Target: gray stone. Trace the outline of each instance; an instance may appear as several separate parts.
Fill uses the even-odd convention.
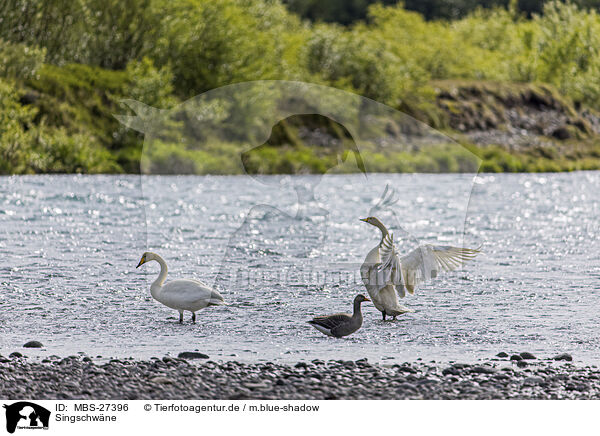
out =
[[[412,384],[406,382],[401,384],[398,387],[399,392],[408,390],[411,391],[415,391],[417,390],[415,386]]]
[[[573,359],[571,355],[567,353],[563,353],[553,357],[552,359],[556,361],[572,361]]]
[[[307,364],[307,369],[299,370],[292,365],[277,363],[206,362],[195,364],[177,360],[138,360],[121,359],[121,363],[87,364],[78,359],[67,358],[58,360],[46,359],[44,363],[13,359],[0,365],[0,396],[9,399],[25,398],[54,399],[110,399],[167,400],[184,399],[207,400],[244,399],[280,400],[363,399],[555,399],[565,398],[574,399],[595,398],[600,391],[600,373],[594,368],[565,363],[559,366],[546,361],[537,361],[533,369],[523,371],[507,367],[498,370],[487,364],[460,364],[444,368],[444,364],[426,364],[416,361],[391,368],[376,363],[346,368],[344,364],[330,362],[326,365]],[[516,365],[528,367],[527,361],[521,359]],[[416,374],[401,371],[409,366]]]
[[[262,382],[258,381],[260,382],[245,382],[243,386],[248,389],[253,390],[263,390],[268,389],[272,386],[266,382]]]
[[[43,344],[41,342],[37,341],[29,341],[22,346],[25,348],[42,348],[43,346]]]
[[[523,380],[523,384],[526,385],[538,385],[544,382],[544,379],[541,377],[533,376],[529,376],[531,377],[527,377]]]
[[[442,374],[445,375],[453,375],[457,376],[461,374],[460,373],[458,369],[454,367],[450,367],[442,370]]]
[[[532,360],[536,359],[536,355],[535,357],[532,353],[526,352],[521,352],[520,355],[521,358],[525,360]]]
[[[167,377],[161,376],[155,376],[157,377],[153,377],[149,380],[153,383],[160,384],[173,384],[174,382],[173,380]]]
[[[487,366],[476,366],[471,369],[471,373],[486,374],[493,374],[498,371],[495,368]]]
[[[577,390],[575,391],[583,392],[589,390],[589,388],[585,383],[573,382],[575,383],[570,383],[565,386],[566,391],[572,391]]]
[[[207,359],[210,357],[209,356],[203,353],[197,352],[182,352],[178,354],[178,358],[183,359]]]

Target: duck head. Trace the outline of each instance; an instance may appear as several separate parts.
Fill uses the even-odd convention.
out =
[[[355,298],[354,300],[354,304],[360,304],[363,302],[370,302],[371,300],[362,294],[358,294]]]

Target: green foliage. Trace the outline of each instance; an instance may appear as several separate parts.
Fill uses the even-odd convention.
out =
[[[12,42],[25,44],[30,46],[43,45],[47,52],[48,61],[58,64],[77,62],[114,69],[123,69],[131,59],[139,59],[153,48],[157,35],[161,30],[162,17],[159,4],[152,0],[4,0],[0,5],[0,37]]]
[[[20,91],[10,82],[0,80],[0,174],[25,173],[37,172],[52,173],[56,172],[65,173],[96,173],[117,172],[122,171],[108,151],[92,141],[87,137],[80,135],[67,135],[64,129],[54,129],[43,126],[36,126],[33,121],[37,111],[34,107],[23,106],[19,103]]]
[[[465,147],[481,158],[482,162],[479,171],[492,173],[509,172],[556,172],[582,170],[600,170],[600,145],[593,143],[572,143],[561,150],[549,146],[545,147],[534,147],[523,151],[510,153],[504,148],[498,145],[482,147],[466,144]]]
[[[119,102],[125,98],[135,98],[147,104],[159,107],[170,107],[178,101],[172,96],[171,73],[167,66],[160,69],[155,68],[149,59],[145,58],[138,62],[134,61],[130,62],[124,71],[112,71],[81,64],[69,64],[62,67],[46,64],[38,72],[37,77],[27,81],[27,86],[37,93],[38,97],[33,104],[36,109],[35,123],[55,128],[63,128],[67,135],[77,135],[78,139],[86,138],[86,142],[92,142],[111,150],[119,165],[129,172],[139,172],[139,160],[142,142],[142,137],[118,122],[113,115],[123,111]]]
[[[84,0],[3,0],[0,4],[0,38],[15,43],[21,43],[31,47],[42,45],[46,49],[48,60],[52,62],[58,62],[68,59],[72,61],[85,61],[86,34],[94,29],[86,28],[84,6]]]
[[[580,10],[575,4],[552,1],[545,4],[543,15],[535,15],[531,21],[506,10],[479,11],[453,24],[451,29],[463,46],[458,50],[460,57],[445,59],[446,77],[457,77],[511,81],[543,82],[555,85],[560,91],[574,100],[596,108],[600,108],[600,16],[593,11]]]
[[[554,1],[546,3],[543,15],[535,15],[532,20],[506,9],[480,9],[463,19],[452,22],[427,22],[418,14],[396,7],[370,6],[368,24],[358,24],[349,29],[323,24],[314,26],[309,42],[309,73],[328,83],[354,90],[364,95],[400,108],[414,107],[414,101],[421,102],[415,109],[416,113],[429,98],[427,83],[429,79],[463,78],[485,80],[541,82],[554,85],[563,93],[577,102],[600,109],[600,16],[593,11],[585,11],[572,4]]]
[[[80,0],[83,4],[84,21],[85,29],[83,33],[75,34],[75,38],[85,37],[83,54],[81,58],[66,58],[70,62],[80,62],[112,69],[124,69],[131,60],[139,60],[145,55],[151,54],[160,35],[163,19],[162,2],[151,0]]]
[[[241,148],[228,144],[215,144],[205,150],[191,150],[183,147],[178,143],[166,143],[159,140],[155,140],[147,145],[146,152],[142,157],[141,163],[145,173],[154,174],[242,174],[242,167],[238,165]]]
[[[428,74],[402,44],[388,38],[384,31],[370,26],[360,25],[348,31],[334,26],[316,26],[309,44],[309,73],[335,86],[355,91],[362,95],[388,104],[395,107],[400,107],[404,99],[418,94],[428,81]]]
[[[297,18],[287,12],[280,4],[255,0],[227,0],[216,2],[205,0],[183,0],[164,5],[167,10],[163,26],[164,31],[155,56],[161,64],[171,62],[178,92],[186,98],[220,86],[248,80],[301,77],[303,56],[303,36],[306,30]]]
[[[539,32],[537,36],[535,53],[539,66],[536,72],[536,80],[554,84],[565,93],[577,101],[582,101],[598,107],[600,100],[600,18],[594,11],[589,12],[579,11],[575,5],[557,3],[549,3],[544,9],[544,16],[534,18],[539,27]]]
[[[480,163],[476,156],[465,148],[455,145],[451,146],[441,144],[424,148],[416,152],[391,152],[387,153],[367,149],[361,150],[361,155],[368,172],[390,173],[401,172],[401,173],[476,172]],[[264,145],[245,153],[242,158],[246,171],[251,174],[283,174],[324,173],[328,171],[335,173],[356,172],[357,167],[355,162],[348,161],[345,165],[338,165],[338,160],[335,154],[325,154],[313,148],[303,146],[295,147],[280,147]]]
[[[63,128],[47,131],[41,131],[36,138],[30,158],[29,169],[36,173],[117,173],[122,171],[109,151],[90,140],[86,135],[68,135]]]
[[[31,142],[32,142],[31,124],[35,111],[31,108],[20,106],[18,99],[20,95],[14,85],[9,82],[0,79],[0,174],[5,174],[13,172],[23,172],[27,170],[27,164],[30,153]]]
[[[48,121],[52,123],[52,116],[59,115],[63,119],[55,120],[57,124],[74,128],[78,126],[97,135],[107,144],[115,142],[113,129],[118,123],[112,115],[120,110],[119,101],[124,98],[135,98],[146,104],[161,107],[169,107],[178,101],[172,96],[171,73],[167,66],[157,70],[149,59],[145,58],[140,62],[132,61],[124,71],[113,71],[81,64],[70,64],[60,67],[47,64],[40,69],[38,78],[26,82],[29,86],[43,94],[39,105],[64,104],[63,113],[59,114],[50,107],[44,107]],[[71,114],[75,119],[69,120]]]
[[[484,8],[507,7],[509,4],[509,0],[405,0],[404,4],[406,8],[421,13],[427,20],[440,19],[458,19],[479,8]],[[540,3],[540,0],[533,0]],[[522,2],[518,2],[520,7]]]
[[[159,69],[155,67],[151,59],[145,57],[140,61],[132,61],[128,63],[125,69],[125,74],[127,78],[127,83],[122,89],[120,93],[128,98],[143,102],[147,105],[159,108],[170,108],[179,102],[173,95],[173,74],[169,64],[166,65]]]
[[[45,49],[41,49],[36,47],[31,47],[21,43],[11,43],[0,39],[0,77],[11,78],[29,79],[36,76],[38,70],[45,60]]]
[[[555,1],[546,2],[513,2],[510,10],[492,6],[508,7],[509,1],[433,0],[406,3],[407,8],[420,11],[426,18],[463,16],[465,10],[471,13],[457,21],[425,21],[422,15],[403,9],[402,5],[385,7],[367,0],[317,2],[295,0],[288,3],[293,10],[324,8],[330,11],[362,10],[366,21],[349,28],[326,24],[305,25],[277,1],[257,0],[176,0],[6,0],[0,7],[0,38],[15,45],[9,50],[0,42],[0,55],[10,52],[4,65],[16,63],[15,50],[23,52],[22,63],[9,68],[12,74],[19,70],[29,76],[45,55],[33,48],[40,43],[48,62],[58,65],[78,63],[118,70],[128,69],[129,74],[151,78],[154,73],[148,70],[150,59],[163,84],[141,93],[147,100],[153,92],[163,90],[158,99],[164,102],[172,87],[181,98],[187,98],[211,89],[237,82],[261,79],[295,79],[329,84],[357,92],[400,108],[424,109],[431,96],[426,84],[428,79],[460,78],[518,81],[539,81],[553,84],[573,99],[598,107],[600,68],[600,20],[595,12],[580,9],[574,4]],[[543,13],[528,20],[517,10],[534,11],[544,3]],[[597,6],[594,2],[580,0],[579,4],[586,7]]]
[[[28,86],[41,94],[35,105],[39,110],[38,121],[53,127],[65,127],[69,133],[84,134],[97,139],[101,143],[110,147],[122,143],[124,132],[120,131],[118,121],[112,117],[112,113],[117,111],[116,102],[126,86],[127,78],[126,73],[105,70],[95,67],[79,64],[70,64],[63,67],[59,67],[47,64],[39,72],[39,78],[27,82]]]
[[[507,6],[510,1],[506,0],[408,0],[402,2],[395,0],[331,0],[327,1],[319,0],[285,0],[285,2],[292,11],[312,21],[334,22],[346,25],[367,18],[369,6],[377,3],[387,5],[393,5],[403,2],[406,9],[420,13],[428,20],[437,19],[455,19],[460,18],[479,7]],[[523,10],[528,12],[543,2],[539,0],[529,0],[536,4],[530,5],[523,3]]]
[[[289,9],[303,17],[314,22],[333,22],[348,25],[367,18],[369,5],[375,4],[394,5],[402,2],[407,10],[418,12],[428,20],[456,20],[464,17],[479,9],[492,9],[500,7],[506,8],[511,7],[530,18],[534,14],[541,14],[548,0],[406,0],[402,1],[394,0],[283,0]],[[600,9],[600,0],[575,0],[571,2],[583,9]]]
[[[157,108],[170,108],[199,93],[238,82],[275,79],[300,80],[334,86],[369,97],[440,126],[445,122],[431,85],[440,79],[497,81],[513,87],[514,82],[535,82],[559,90],[572,108],[582,106],[600,111],[600,15],[592,10],[600,4],[597,0],[560,1],[517,0],[423,0],[388,6],[396,1],[346,0],[289,0],[286,5],[319,23],[303,22],[278,0],[9,0],[0,2],[1,172],[62,171],[138,171],[143,136],[124,127],[112,115],[124,112],[119,102],[127,97]],[[248,88],[248,93],[212,102],[213,113],[200,123],[184,123],[184,134],[209,145],[176,151],[173,144],[178,125],[171,126],[155,149],[157,171],[233,173],[240,171],[240,146],[257,110],[256,92],[264,92],[264,87]],[[569,155],[561,150],[531,150],[521,155],[500,146],[479,150],[486,171],[560,170],[595,167],[598,157],[594,146]],[[334,166],[339,157],[329,149],[327,154],[296,139],[276,152],[267,145],[248,158],[247,164],[255,172],[323,172]],[[420,153],[379,152],[373,148],[365,150],[375,171],[471,171],[474,165],[468,156],[439,146]],[[469,103],[447,99],[450,111],[466,111]],[[206,127],[217,119],[227,124],[220,136]],[[191,117],[197,108],[189,107],[182,117]],[[349,164],[338,171],[357,170]],[[347,23],[345,27],[328,21]]]
[[[334,166],[335,159],[335,155],[317,156],[315,150],[306,146],[292,147],[283,147],[263,146],[245,155],[243,159],[246,172],[250,174],[308,174],[313,173],[320,174],[324,173],[330,168]]]

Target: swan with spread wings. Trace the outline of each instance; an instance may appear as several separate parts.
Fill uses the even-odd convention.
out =
[[[399,315],[413,311],[399,303],[398,296],[405,297],[407,291],[412,295],[417,286],[421,283],[436,277],[441,272],[455,270],[465,262],[473,259],[480,251],[475,249],[425,244],[418,247],[404,256],[399,255],[395,246],[393,235],[378,218],[372,216],[361,220],[378,228],[381,232],[381,242],[369,252],[360,270],[362,279],[375,307],[382,312],[383,320],[389,315],[395,319]]]

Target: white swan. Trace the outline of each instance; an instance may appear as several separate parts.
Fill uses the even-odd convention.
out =
[[[417,285],[425,281],[436,277],[440,271],[453,271],[466,261],[471,260],[479,253],[479,249],[474,249],[446,246],[422,245],[404,256],[399,257],[394,244],[393,236],[377,217],[369,217],[360,220],[381,229],[381,242],[368,253],[360,269],[362,279],[375,307],[382,312],[384,321],[387,315],[395,317],[412,310],[399,304],[398,297],[404,298],[406,294],[405,290],[412,294]]]
[[[192,312],[192,320],[194,323],[196,318],[195,312],[206,307],[222,305],[226,304],[220,293],[210,288],[203,283],[199,281],[191,279],[183,279],[171,281],[163,285],[166,279],[168,270],[166,263],[162,257],[155,253],[151,252],[145,252],[136,268],[150,261],[155,260],[160,264],[161,270],[157,279],[151,285],[150,290],[152,297],[156,300],[170,308],[178,310],[180,314],[179,322],[183,324],[183,312],[188,311]]]

